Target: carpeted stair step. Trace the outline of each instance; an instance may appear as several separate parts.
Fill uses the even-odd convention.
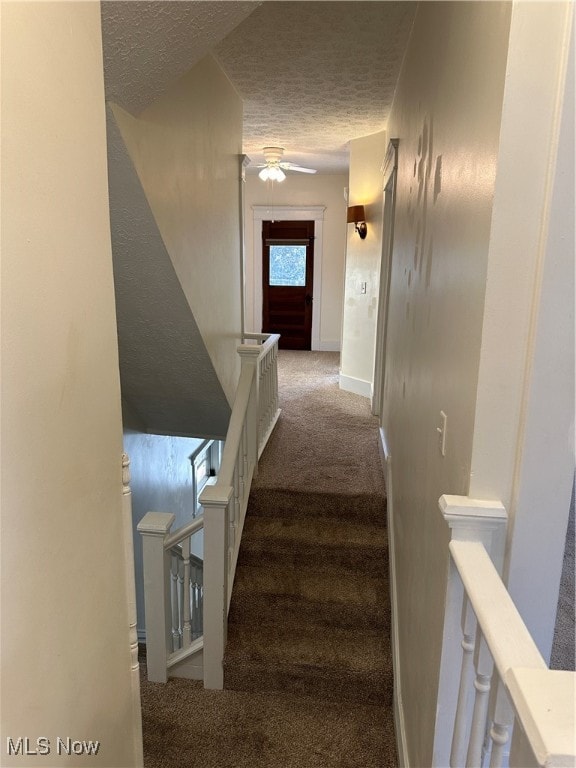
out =
[[[372,523],[361,524],[357,519],[344,520],[336,518],[312,517],[305,520],[299,517],[270,517],[253,515],[251,510],[245,522],[239,565],[283,565],[287,568],[301,568],[311,565],[316,569],[329,568],[358,571],[371,575],[384,575],[388,568],[388,550],[386,530],[383,526]]]
[[[386,496],[382,493],[361,493],[351,494],[286,490],[266,487],[256,487],[251,490],[249,502],[250,515],[279,518],[329,518],[347,520],[358,519],[363,522],[386,526]]]
[[[326,627],[349,628],[378,630],[389,633],[390,620],[387,600],[388,582],[386,577],[346,572],[339,568],[317,570],[310,568],[287,569],[283,562],[274,566],[242,565],[237,569],[234,587],[234,596],[229,615],[229,623],[243,623],[248,628],[257,626],[263,621],[296,631],[302,622],[313,621]]]
[[[379,630],[345,629],[300,622],[297,626],[268,624],[251,627],[244,624],[229,624],[228,645],[224,665],[226,689],[252,691],[278,691],[312,695],[334,701],[362,702],[372,704],[389,705],[392,700],[393,678],[390,656],[385,633]]]

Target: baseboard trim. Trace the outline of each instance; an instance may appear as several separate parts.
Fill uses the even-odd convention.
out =
[[[371,399],[372,395],[372,383],[368,381],[363,380],[340,373],[339,382],[340,389],[354,393],[362,396]]]
[[[392,626],[391,631],[394,685],[394,717],[399,768],[410,768],[402,695],[401,678],[401,666],[399,649],[398,606],[396,579],[393,500],[392,467],[391,456],[386,439],[384,429],[380,428],[380,449],[384,464],[386,480],[387,498],[387,517],[389,548],[389,566],[391,613]]]

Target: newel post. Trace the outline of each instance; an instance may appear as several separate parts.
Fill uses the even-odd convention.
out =
[[[467,672],[459,680],[460,664],[457,660],[471,656],[474,646],[476,624],[471,609],[463,609],[463,586],[455,564],[448,553],[447,568],[448,572],[441,661],[438,692],[433,757],[433,766],[443,767],[453,764],[456,751],[463,749],[468,737],[457,714],[463,712],[471,701],[472,680],[466,678]],[[440,510],[448,526],[451,540],[474,541],[483,543],[498,572],[502,572],[507,515],[501,502],[477,500],[462,496],[442,495],[439,500]],[[455,744],[452,744],[452,736],[456,731]],[[470,696],[469,702],[463,701]]]
[[[170,552],[165,550],[164,542],[176,517],[170,513],[148,512],[138,524],[137,529],[142,536],[145,603],[145,615],[148,679],[153,682],[167,682],[167,660],[171,642],[171,631],[172,625],[170,591]]]
[[[204,582],[203,623],[204,645],[203,649],[204,687],[211,689],[222,689],[224,684],[223,662],[227,636],[228,594],[229,548],[228,541],[229,519],[229,507],[233,494],[233,486],[222,487],[207,485],[200,496],[200,502],[204,510]]]
[[[260,431],[260,389],[259,360],[262,349],[260,345],[241,345],[237,349],[239,355],[240,355],[242,368],[248,368],[253,370],[253,375],[248,406],[247,415],[248,453],[249,462],[254,468],[254,476],[257,476],[257,468],[259,451]]]

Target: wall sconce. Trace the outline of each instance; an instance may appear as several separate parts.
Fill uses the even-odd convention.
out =
[[[356,232],[358,233],[361,239],[365,239],[367,234],[367,225],[365,219],[364,205],[356,205],[354,206],[349,206],[347,210],[347,223],[354,223]]]

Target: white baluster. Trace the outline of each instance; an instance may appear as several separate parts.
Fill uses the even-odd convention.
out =
[[[183,636],[182,643],[184,648],[188,648],[191,643],[192,637],[191,614],[191,596],[190,591],[191,587],[190,558],[190,537],[186,537],[183,542],[182,546],[183,558],[183,587],[182,591],[183,613]]]
[[[492,706],[493,710],[491,714],[492,726],[490,730],[490,735],[492,743],[490,758],[490,768],[500,768],[504,763],[504,759],[510,738],[511,729],[514,722],[514,712],[504,685],[498,676],[496,684],[497,686],[496,695],[492,701]]]
[[[191,612],[192,634],[193,640],[200,635],[198,609],[198,590],[199,586],[198,579],[198,566],[194,564],[191,568]]]
[[[277,357],[277,353],[278,349],[277,344],[273,346],[272,351],[273,379],[272,378],[273,396],[273,407],[272,411],[274,417],[278,409],[278,376]]]
[[[450,764],[451,768],[461,768],[464,764],[468,734],[469,713],[474,672],[472,655],[475,648],[476,618],[467,598],[464,593],[461,622],[462,630],[462,657],[458,700],[454,726]]]
[[[239,542],[237,539],[240,528],[241,501],[240,498],[240,455],[238,454],[236,458],[236,462],[233,479],[234,496],[233,497],[233,511],[234,519],[232,528],[233,536],[230,537],[229,546],[232,554],[239,546]]]
[[[266,431],[270,427],[273,417],[273,390],[272,367],[272,347],[267,355],[267,418]]]
[[[170,576],[171,611],[171,623],[172,645],[172,650],[175,651],[179,648],[178,642],[179,640],[178,621],[178,558],[175,552],[171,551],[170,555],[171,559]]]
[[[470,742],[467,755],[466,768],[480,768],[482,761],[482,749],[485,737],[491,678],[493,671],[493,661],[484,638],[478,626],[475,656],[476,677],[474,683],[476,691],[471,728]]]
[[[178,559],[178,579],[177,583],[178,601],[178,643],[179,649],[183,647],[184,615],[184,561],[182,555]]]
[[[270,392],[269,367],[269,356],[267,353],[262,361],[263,365],[264,392],[263,405],[262,437],[267,431],[269,424],[269,414]]]
[[[245,477],[246,473],[246,463],[245,444],[246,426],[244,422],[239,447],[238,461],[239,473],[239,494],[241,509],[243,508],[246,497],[246,481]]]
[[[203,581],[203,570],[201,566],[195,565],[193,569],[193,580],[192,601],[193,611],[192,615],[193,627],[193,638],[200,637],[203,633],[202,597]]]
[[[247,422],[245,421],[243,426],[242,435],[242,450],[244,470],[244,477],[246,478],[249,473],[249,464],[248,441],[248,433]],[[245,490],[249,493],[249,487]]]
[[[204,595],[203,574],[203,570],[199,570],[198,577],[197,603],[198,621],[198,631],[199,635],[203,635],[203,615]]]

